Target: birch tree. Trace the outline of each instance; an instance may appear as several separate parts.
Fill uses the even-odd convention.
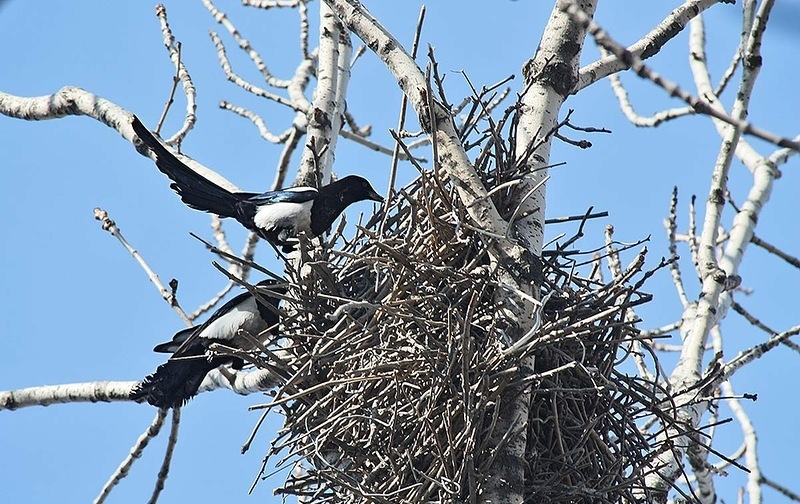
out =
[[[283,149],[270,169],[274,187],[326,184],[339,173],[335,157],[345,143],[383,153],[390,186],[385,203],[354,230],[342,223],[325,238],[302,247],[280,274],[291,284],[281,342],[259,354],[243,356],[254,366],[241,371],[220,368],[207,376],[200,390],[230,389],[240,394],[272,393],[256,410],[282,410],[285,426],[274,438],[255,484],[265,472],[267,458],[290,452],[280,463],[292,471],[278,491],[304,501],[523,503],[532,501],[711,502],[734,499],[718,489],[727,472],[742,474],[749,502],[762,502],[766,486],[799,501],[794,491],[764,474],[748,404],[759,390],[733,388],[740,369],[762,370],[772,353],[798,350],[792,339],[800,325],[772,328],[736,300],[749,291],[742,264],[754,246],[796,269],[799,260],[757,233],[781,168],[800,150],[798,132],[774,132],[770,124],[748,118],[763,60],[761,51],[775,1],[685,0],[627,47],[603,28],[602,1],[556,0],[536,47],[530,46],[518,79],[474,84],[469,78],[472,61],[441,62],[434,48],[437,33],[426,33],[424,7],[413,38],[392,32],[358,0],[243,2],[267,11],[243,10],[240,16],[264,16],[267,27],[275,9],[291,9],[297,14],[300,58],[288,79],[272,74],[266,50],[258,50],[218,4],[202,1],[218,28],[209,35],[226,80],[259,100],[247,108],[225,100],[220,107],[251,122],[262,139]],[[577,111],[591,126],[577,125],[569,101],[608,82],[626,119],[637,126],[651,128],[700,116],[717,132],[707,140],[719,145],[716,161],[701,167],[708,191],[686,208],[681,188],[665,189],[667,250],[654,251],[615,240],[611,219],[603,236],[586,237],[583,228],[606,216],[584,200],[585,213],[560,219],[547,213],[549,172],[560,160],[552,155],[557,144],[586,149],[604,130],[603,118]],[[218,218],[205,245],[223,264],[224,288],[195,311],[185,312],[175,283],[165,283],[105,209],[96,208],[95,218],[139,263],[165,302],[189,325],[262,267],[253,262],[259,239],[251,232],[236,251]],[[165,6],[155,8],[174,76],[170,96],[154,129],[193,169],[232,191],[238,187],[182,147],[202,113],[185,48],[169,24]],[[85,115],[115,130],[142,155],[149,155],[130,128],[132,111],[93,91],[66,85],[38,98],[0,91],[0,114],[30,121]],[[398,122],[388,143],[370,138],[369,113],[362,117],[349,107],[359,58],[379,60],[386,83],[402,91]],[[0,410],[61,403],[127,401],[134,381],[103,381],[0,391]],[[95,499],[103,503],[170,417],[172,430],[151,501],[159,499],[178,441],[181,409],[161,410]],[[736,9],[742,25],[734,54],[722,75],[714,75],[707,54],[706,15],[721,9]],[[657,328],[640,314],[650,278],[669,275],[682,308],[669,316],[673,322]],[[651,67],[647,60],[687,36],[690,80],[678,83],[672,68]],[[680,104],[646,117],[637,113],[632,83],[637,79]],[[731,454],[719,447],[720,405],[726,405],[741,429],[741,447]],[[748,345],[732,345],[722,322],[737,315],[749,322]],[[248,80],[229,55],[233,44],[242,50],[262,81]],[[281,134],[259,107],[284,108],[292,117]],[[173,101],[185,104],[182,124],[171,136],[163,130],[167,115],[179,111]],[[455,77],[472,90],[461,102],[448,92]],[[400,162],[412,167],[419,175],[403,185],[396,179]],[[546,242],[545,231],[565,221],[575,228]],[[242,450],[248,450],[259,432],[261,417]],[[645,228],[631,242],[659,231]],[[397,114],[395,104],[374,115]],[[466,69],[456,76],[441,67]]]

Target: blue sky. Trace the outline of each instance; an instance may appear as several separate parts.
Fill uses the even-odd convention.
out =
[[[0,389],[99,380],[135,380],[153,371],[163,358],[149,350],[181,327],[181,321],[159,296],[137,264],[93,218],[92,208],[102,206],[165,282],[177,277],[181,304],[191,311],[225,285],[210,263],[213,258],[188,233],[211,237],[208,215],[185,208],[168,187],[167,180],[114,131],[84,116],[32,123],[0,116],[3,192],[0,202],[4,230],[0,239]],[[704,201],[719,142],[708,119],[692,116],[650,131],[627,124],[606,82],[597,84],[567,101],[575,124],[609,128],[614,134],[590,136],[594,146],[586,151],[556,143],[551,161],[569,163],[553,171],[548,190],[548,217],[582,213],[590,206],[611,212],[609,219],[587,226],[586,248],[601,244],[604,225],[614,224],[618,240],[633,241],[651,235],[650,264],[667,254],[663,225],[673,184],[679,186],[682,230],[686,228],[685,210],[691,194]],[[153,4],[131,1],[62,3],[13,0],[0,4],[0,41],[4,48],[0,90],[23,96],[47,95],[66,85],[80,86],[137,114],[154,127],[169,91],[173,69],[162,44]],[[0,487],[6,502],[87,502],[94,498],[156,412],[146,404],[63,404],[0,413]],[[258,73],[199,2],[168,2],[169,20],[198,90],[198,123],[182,146],[185,152],[247,190],[264,190],[272,181],[280,147],[263,142],[250,122],[218,108],[220,99],[255,109],[279,133],[292,116],[274,104],[266,104],[225,81],[207,31],[220,31],[236,70],[257,83]],[[284,473],[260,484],[251,498],[246,493],[281,418],[274,416],[263,428],[249,454],[238,454],[259,414],[246,409],[264,398],[221,392],[199,396],[184,409],[181,434],[162,502],[279,502],[272,494]],[[513,90],[521,88],[520,67],[535,49],[552,2],[508,1],[487,2],[443,0],[429,4],[422,42],[434,45],[441,70],[447,72],[448,98],[457,103],[469,90],[458,72],[463,69],[476,85],[493,83],[514,73]],[[790,372],[797,356],[781,347],[735,378],[736,392],[759,393],[759,402],[745,405],[760,433],[760,454],[766,476],[789,484],[794,478],[800,435],[789,420],[799,414]],[[750,120],[787,137],[799,133],[800,95],[789,88],[800,79],[800,70],[788,60],[800,41],[795,30],[800,1],[779,1],[764,43],[764,65],[752,103]],[[797,324],[795,284],[799,274],[759,250],[751,249],[740,274],[753,295],[736,298],[771,327],[781,330]],[[265,12],[219,1],[216,7],[225,10],[278,76],[289,78],[299,57],[295,12]],[[390,75],[369,52],[357,63],[351,81],[348,107],[361,124],[372,124],[376,140],[389,145],[387,129],[396,126],[400,93]],[[797,226],[798,160],[786,164],[756,234],[790,252],[800,250]],[[597,17],[620,42],[633,43],[679,2],[602,1]],[[716,80],[736,46],[740,6],[718,5],[708,14],[709,54]],[[107,502],[140,502],[150,497],[167,434],[156,439]],[[341,139],[334,171],[364,175],[383,194],[388,183],[389,159]],[[656,301],[640,310],[644,327],[656,327],[678,318],[681,308],[666,273],[647,284]],[[373,12],[402,42],[412,39],[419,2],[366,2]],[[650,62],[657,70],[691,89],[685,34]],[[680,104],[628,74],[624,80],[643,114]],[[732,314],[724,323],[727,357],[765,337]],[[742,201],[751,180],[744,167],[735,162],[730,183],[735,198]],[[745,480],[735,468],[717,490],[730,503]],[[738,426],[721,427],[719,448],[730,453],[738,446]],[[180,92],[164,130],[171,135],[182,121],[184,102]],[[261,247],[256,259],[275,270],[281,269],[269,247]],[[238,249],[245,233],[233,222],[226,226],[231,243]],[[372,207],[364,202],[347,210],[350,223]],[[400,166],[401,183],[414,176],[413,167]],[[589,63],[598,53],[589,41],[584,59]],[[318,4],[311,3],[312,44]],[[779,494],[766,490],[770,502],[781,501]],[[772,152],[766,144],[753,141],[762,153]],[[573,228],[549,229],[550,237]],[[692,295],[698,295],[697,283],[688,282]]]

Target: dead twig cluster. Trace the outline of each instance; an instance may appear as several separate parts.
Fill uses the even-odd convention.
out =
[[[677,423],[669,414],[669,394],[620,372],[635,339],[637,349],[648,348],[628,311],[651,298],[639,289],[652,272],[644,270],[644,250],[609,283],[577,274],[575,255],[581,251],[554,249],[541,262],[540,304],[534,329],[512,345],[500,316],[502,294],[487,251],[490,238],[469,220],[452,184],[434,171],[425,171],[348,240],[340,240],[342,226],[325,246],[303,250],[302,268],[286,273],[291,290],[283,307],[295,315],[283,322],[284,350],[293,356],[278,363],[286,380],[268,403],[255,408],[280,409],[286,421],[265,458],[282,457],[276,465],[293,469],[277,492],[305,497],[303,502],[479,502],[491,465],[509,463],[496,457],[499,448],[488,440],[508,437],[492,435],[500,408],[520,386],[530,386],[532,401],[527,426],[526,493],[533,501],[560,502],[634,500],[633,491],[643,491],[643,469],[660,441],[641,433],[636,422],[655,415],[663,426]],[[508,165],[510,149],[500,134],[482,134],[483,142],[477,164],[489,185],[511,189],[520,170]],[[491,194],[505,214],[514,210],[504,205],[509,192],[496,191]],[[490,129],[513,127],[513,112],[498,123],[491,122]],[[534,369],[519,365],[533,355]]]

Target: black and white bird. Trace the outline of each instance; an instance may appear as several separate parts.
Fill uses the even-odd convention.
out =
[[[130,398],[137,401],[145,400],[152,405],[162,408],[180,407],[195,395],[207,373],[223,364],[230,364],[236,369],[241,369],[243,360],[228,356],[211,356],[206,353],[214,342],[237,349],[253,350],[253,342],[241,334],[244,330],[251,336],[258,339],[259,335],[272,328],[265,336],[275,334],[279,319],[278,310],[279,298],[269,295],[264,288],[279,294],[285,293],[285,289],[272,280],[265,280],[255,285],[263,296],[257,297],[246,291],[236,296],[227,302],[215,312],[203,324],[185,329],[176,333],[171,341],[157,345],[153,351],[174,354],[167,362],[159,366],[155,372],[147,377],[132,390]]]
[[[177,192],[183,202],[192,208],[235,219],[243,225],[287,252],[293,249],[298,231],[304,231],[316,237],[328,230],[336,218],[351,204],[363,200],[384,201],[367,180],[358,176],[350,175],[317,189],[310,187],[298,187],[261,193],[232,192],[203,177],[183,163],[148,130],[137,117],[133,116],[132,125],[134,132],[155,155],[157,168],[172,180],[171,188]]]

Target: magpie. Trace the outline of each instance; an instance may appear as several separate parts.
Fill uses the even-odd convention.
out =
[[[358,176],[350,175],[317,189],[310,187],[298,187],[261,193],[232,192],[203,177],[183,163],[150,132],[134,114],[132,121],[133,130],[140,139],[156,155],[156,167],[172,181],[170,187],[178,194],[183,202],[191,208],[212,213],[224,218],[234,218],[248,229],[254,231],[274,245],[283,247],[284,252],[289,252],[295,247],[297,232],[302,231],[310,232],[311,236],[317,236],[328,230],[336,218],[351,204],[363,200],[384,201],[367,180]]]
[[[223,364],[231,364],[236,369],[242,369],[243,359],[227,356],[210,356],[206,354],[213,342],[234,348],[248,350],[253,348],[253,343],[239,332],[245,331],[258,340],[259,334],[269,329],[275,335],[279,317],[277,310],[280,299],[266,294],[257,297],[246,291],[234,297],[217,310],[203,324],[178,331],[171,341],[157,345],[153,351],[174,354],[167,362],[158,366],[157,370],[134,387],[129,397],[136,401],[146,400],[149,404],[162,408],[180,407],[194,396],[207,373]],[[261,281],[255,286],[269,288],[273,293],[285,294],[285,289],[272,280]],[[258,291],[264,294],[264,288]]]

